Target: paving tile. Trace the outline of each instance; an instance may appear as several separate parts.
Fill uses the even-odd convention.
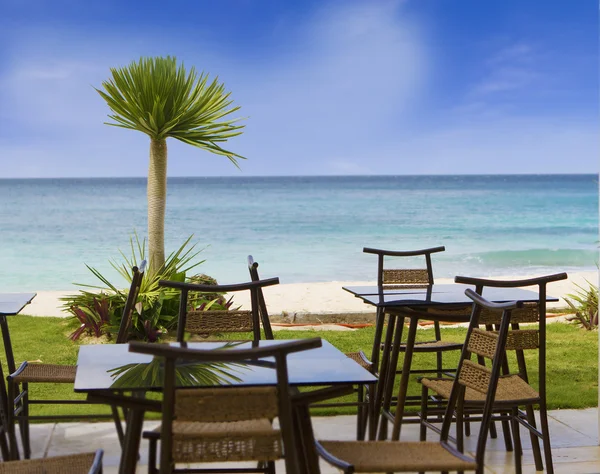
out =
[[[600,448],[597,444],[597,409],[587,410],[557,410],[550,412],[550,429],[552,438],[555,473],[592,474],[600,474]],[[120,455],[120,448],[113,423],[62,423],[58,424],[31,424],[33,457],[41,457],[47,448],[49,456],[87,451],[101,448],[105,450],[104,465],[104,472],[108,474],[116,473]],[[356,426],[355,416],[348,415],[335,417],[314,417],[313,422],[316,436],[321,439],[335,439],[350,440],[354,439]],[[486,474],[508,474],[514,472],[512,453],[506,453],[499,424],[499,439],[489,439],[486,452]],[[522,433],[524,450],[523,473],[535,473],[529,438],[523,428]],[[418,440],[418,425],[410,424],[404,426],[402,432],[402,440]],[[142,440],[140,463],[136,472],[143,473],[147,472],[147,443]],[[476,436],[465,438],[465,444],[467,451],[475,450]],[[339,473],[336,469],[322,461],[322,474]],[[149,430],[158,425],[157,421],[144,423],[144,429]],[[278,473],[285,473],[283,460],[277,463]],[[438,435],[430,431],[428,435],[430,440],[436,439]],[[478,427],[474,424],[471,432],[478,433]]]
[[[551,418],[556,420],[561,423],[564,424],[586,436],[591,440],[592,444],[598,444],[598,408],[588,408],[590,409],[576,410],[571,409],[567,410],[553,410],[550,414]]]

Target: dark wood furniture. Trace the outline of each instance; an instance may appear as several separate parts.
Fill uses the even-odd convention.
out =
[[[7,363],[9,368],[15,365],[9,328],[7,318],[19,314],[21,310],[35,298],[36,293],[0,293],[0,324]],[[10,460],[10,451],[7,437],[9,432],[9,427],[7,421],[9,409],[7,390],[2,366],[0,364],[0,414],[2,422],[0,425],[0,450],[4,461]]]
[[[148,365],[153,360],[151,356],[129,352],[126,345],[85,345],[80,347],[75,385],[75,392],[87,393],[90,400],[129,407],[127,418],[125,442],[119,473],[135,473],[143,419],[145,411],[161,412],[161,402],[143,399],[140,394],[146,391],[162,391],[162,378],[136,376],[139,372],[144,373]],[[308,393],[312,401],[338,395],[340,390],[351,390],[351,385],[375,383],[376,378],[327,342],[323,340],[321,347],[289,355],[287,359],[289,382],[292,387],[324,387]],[[277,372],[268,364],[255,364],[236,367],[235,376],[226,387],[214,380],[186,379],[177,379],[176,386],[188,388],[206,388],[259,387],[275,386],[277,382]],[[192,349],[207,349],[215,352],[232,347],[230,341],[213,342],[175,343],[174,347],[186,347]],[[234,349],[269,348],[288,342],[279,340],[261,340],[235,343]],[[294,418],[294,429],[300,433],[301,439],[309,439],[312,433],[305,423],[310,420],[307,413]],[[308,456],[301,461],[300,472],[304,474],[315,474],[314,457]]]
[[[496,304],[489,302],[468,288],[465,294],[475,302],[466,339],[452,386],[450,397],[446,408],[439,442],[370,441],[366,442],[325,441],[317,442],[318,452],[326,461],[349,474],[357,472],[380,472],[469,471],[484,472],[484,456],[496,390],[501,371],[510,320],[512,311],[518,306],[518,302],[511,302]],[[484,400],[484,408],[475,459],[465,455],[460,444],[455,444],[450,436],[450,429],[454,416],[455,409],[460,413],[463,407],[465,388],[480,393]],[[476,328],[481,308],[501,314],[501,324],[498,332],[482,342]],[[491,359],[492,365],[491,370],[469,361],[472,353]],[[401,424],[401,411],[397,410],[395,423]],[[459,431],[463,428],[458,426]]]
[[[499,418],[516,426],[522,425],[529,430],[537,471],[543,470],[543,465],[538,438],[542,439],[547,472],[553,473],[552,455],[547,413],[546,393],[546,287],[548,283],[567,279],[567,273],[561,273],[536,278],[521,280],[493,280],[456,276],[455,281],[463,284],[474,285],[477,293],[484,296],[498,289],[510,289],[537,286],[538,300],[528,302],[512,312],[511,329],[508,333],[507,351],[514,351],[516,355],[517,371],[510,371],[506,359],[502,362],[503,375],[500,379],[498,391],[494,405],[495,411],[500,413]],[[453,382],[446,378],[425,378],[421,380],[423,386],[421,439],[425,439],[425,427],[433,427],[428,418],[428,408],[427,403],[429,390],[438,397],[449,399]],[[500,324],[500,319],[496,313],[483,311],[479,317],[479,323],[484,329],[478,329],[479,339],[492,340]],[[530,385],[524,353],[527,349],[538,351],[538,391]],[[464,405],[467,412],[480,412],[484,401],[482,395],[467,388]],[[522,449],[519,440],[513,429],[516,471],[520,473],[521,467],[520,457]],[[541,430],[537,428],[534,413],[535,404],[539,407]],[[458,431],[459,443],[462,436],[462,431]],[[519,407],[524,407],[526,411],[520,411]],[[479,362],[484,363],[482,355]]]
[[[376,414],[371,418],[376,420],[379,412],[378,439],[383,440],[387,438],[388,421],[394,421],[392,439],[396,440],[400,437],[414,346],[419,321],[433,321],[455,323],[465,323],[470,320],[463,309],[473,303],[464,293],[465,286],[456,284],[434,284],[426,288],[406,289],[383,289],[378,287],[360,286],[345,287],[345,289],[357,296],[367,303],[382,308],[389,317],[388,329],[381,358],[379,381],[377,387],[374,408]],[[499,303],[508,301],[537,302],[540,297],[537,292],[516,288],[489,288],[485,295],[488,300]],[[406,318],[409,320],[409,325],[402,369],[399,385],[397,401],[393,404],[393,393],[401,339]],[[559,301],[546,295],[546,301]],[[426,310],[436,307],[436,312]],[[396,415],[392,413],[391,409],[395,407]]]
[[[359,384],[356,388],[357,398],[357,402],[333,402],[329,401],[325,403],[313,404],[312,407],[326,407],[357,406],[357,440],[364,439],[368,420],[368,415],[372,411],[369,407],[369,401],[374,399],[373,394],[367,395],[368,391],[374,388],[371,384],[366,386]],[[266,335],[271,334],[271,339],[273,338],[266,305],[262,291],[259,292],[259,309],[261,313],[261,318]],[[346,356],[353,360],[367,370],[373,372],[373,365],[362,351],[356,352],[346,353]],[[258,272],[258,264],[250,254],[248,257],[248,267],[252,281],[258,281],[260,278]]]
[[[15,422],[19,423],[24,458],[28,459],[31,453],[29,429],[30,420],[76,420],[87,419],[112,418],[115,422],[120,439],[124,438],[119,415],[114,406],[110,415],[102,414],[80,415],[30,415],[30,405],[59,404],[89,404],[84,400],[31,399],[30,384],[50,383],[71,384],[75,383],[76,366],[41,363],[34,363],[24,362],[16,369],[11,345],[4,345],[7,352],[7,363],[10,374],[7,378],[8,386],[8,398],[7,423],[11,452],[11,459],[19,459],[18,445],[16,441]],[[116,343],[126,343],[133,311],[145,269],[146,262],[142,261],[139,267],[133,267],[131,284],[127,295]]]
[[[252,340],[257,341],[261,339],[260,325],[261,319],[261,312],[259,308],[259,296],[263,287],[279,284],[279,278],[272,278],[253,282],[223,285],[207,285],[164,280],[159,281],[159,286],[180,290],[181,294],[178,315],[177,342],[184,342],[186,332],[199,335],[208,335],[220,332],[252,332]],[[190,292],[203,293],[233,293],[242,291],[249,291],[251,296],[251,310],[212,311],[208,310],[189,310],[188,305],[188,297]]]
[[[275,474],[274,461],[284,456],[287,474],[297,473],[301,454],[294,439],[292,399],[295,393],[290,385],[288,374],[288,355],[321,347],[320,337],[306,340],[286,342],[276,345],[246,349],[212,350],[193,349],[156,344],[131,343],[130,352],[153,355],[160,358],[160,362],[164,364],[160,462],[160,471],[152,468],[156,461],[156,455],[150,455],[150,473],[170,474],[177,471],[175,463],[190,463],[248,461],[258,461],[264,463],[262,473]],[[177,379],[181,379],[182,373],[178,371],[186,364],[186,372],[193,372],[194,366],[206,379],[208,366],[222,374],[230,370],[230,374],[223,377],[226,386],[228,377],[234,377],[238,366],[250,366],[259,362],[275,372],[276,382],[274,386],[262,387],[229,387],[218,389],[197,388],[189,389],[178,387]],[[229,468],[192,469],[186,468],[180,472],[249,472],[244,468],[237,470]],[[272,421],[277,416],[279,421],[279,428],[273,428]],[[274,361],[264,360],[272,357]],[[260,472],[258,468],[251,472]]]
[[[267,313],[261,310],[261,299],[263,306],[262,287],[278,284],[278,278],[249,283],[227,285],[201,285],[170,281],[159,281],[160,286],[182,290],[178,319],[177,342],[184,342],[187,334],[208,338],[217,334],[230,332],[250,334],[250,339],[256,342],[260,339],[260,321],[267,322],[268,334],[272,335]],[[251,310],[212,310],[190,309],[188,303],[190,293],[211,294],[237,293],[243,291],[251,291]],[[226,423],[228,419],[225,415],[220,424],[214,423],[211,433],[215,440],[214,450],[222,454],[211,457],[207,452],[202,456],[205,462],[222,461],[235,458],[234,453],[225,449],[229,445],[227,431],[232,426]],[[162,436],[161,429],[143,432],[143,438],[149,440],[149,473],[154,474],[157,445]],[[199,396],[208,395],[203,404],[207,404],[217,396],[222,405],[233,406],[241,400],[239,392],[228,391],[215,395],[205,392],[196,394],[196,403],[200,403]],[[186,428],[188,432],[198,432],[206,429],[206,425],[198,420],[189,419]],[[257,452],[256,458],[251,456],[247,459],[260,461],[259,468],[268,473],[274,470],[273,463],[259,457]],[[246,433],[247,443],[238,438],[237,444],[252,444],[251,433]],[[243,422],[237,429],[241,431],[245,426],[252,431],[253,425]],[[219,441],[219,428],[224,430]],[[238,472],[248,472],[248,469],[239,469]],[[220,412],[212,410],[215,416]],[[249,472],[257,472],[255,468]],[[184,328],[184,333],[179,328]],[[247,454],[251,451],[246,449]]]

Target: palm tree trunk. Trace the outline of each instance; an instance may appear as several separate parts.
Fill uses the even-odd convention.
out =
[[[167,179],[167,147],[165,139],[159,140],[151,139],[147,190],[148,212],[148,234],[149,256],[149,269],[151,274],[155,274],[164,264],[165,260],[164,239],[164,232],[166,201]]]

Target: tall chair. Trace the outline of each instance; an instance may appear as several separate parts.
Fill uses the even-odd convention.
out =
[[[434,278],[432,260],[432,254],[446,251],[444,246],[406,251],[395,251],[370,248],[364,248],[362,252],[376,255],[378,260],[377,267],[377,286],[382,290],[400,290],[418,288],[426,288],[434,283]],[[376,314],[376,326],[371,357],[376,373],[387,373],[389,364],[396,366],[398,360],[389,360],[387,351],[392,345],[394,332],[396,324],[402,324],[402,320],[397,323],[397,318],[390,316],[383,344],[382,339],[386,315],[383,308],[378,308]],[[412,368],[410,374],[427,374],[434,373],[440,377],[444,374],[450,374],[454,372],[454,367],[444,367],[443,360],[443,353],[450,351],[461,351],[462,344],[453,342],[443,341],[439,321],[434,321],[434,339],[427,341],[418,341],[413,348],[413,353],[425,353],[436,354],[436,369]],[[377,407],[385,400],[392,401],[393,386],[385,387],[383,383],[377,383],[376,399],[371,405]],[[424,267],[414,268],[406,268],[406,262],[410,259],[419,259]],[[404,406],[419,405],[421,397],[415,396],[408,396]],[[380,434],[380,439],[384,439],[387,428],[387,418],[382,418],[379,428]],[[370,439],[374,439],[377,426],[373,421],[370,426]],[[402,353],[406,351],[406,344],[400,343],[398,352]],[[380,354],[382,350],[385,357],[380,364]],[[396,369],[396,374],[401,374],[401,370]],[[375,421],[375,412],[370,418]],[[399,267],[400,259],[404,264]]]
[[[512,311],[519,306],[516,302],[497,304],[489,302],[469,289],[465,292],[474,302],[471,320],[451,390],[450,397],[446,408],[439,442],[367,441],[319,441],[316,445],[318,453],[324,460],[340,469],[347,474],[362,472],[374,472],[475,471],[483,474],[485,450],[495,396],[498,385],[505,353],[505,348]],[[484,400],[482,422],[479,434],[475,458],[462,454],[462,447],[456,444],[450,436],[450,429],[454,416],[455,409],[460,411],[463,404],[465,389],[475,391],[480,394]],[[479,348],[479,335],[476,329],[481,309],[501,314],[501,324],[498,332],[493,334],[492,340],[486,340],[485,351]],[[479,354],[492,360],[492,369],[485,368],[470,361],[471,353]]]
[[[499,382],[497,395],[493,407],[499,419],[510,421],[512,425],[521,425],[529,430],[537,470],[543,470],[543,465],[538,438],[542,438],[547,473],[553,473],[551,446],[548,423],[546,393],[546,287],[548,283],[567,279],[567,273],[560,273],[531,279],[504,281],[456,276],[456,283],[474,285],[477,293],[484,296],[492,288],[515,288],[537,286],[539,297],[538,303],[528,303],[513,312],[506,350],[515,352],[517,364],[517,371],[511,371],[505,358],[502,367],[503,374]],[[425,428],[433,428],[428,418],[427,395],[430,390],[435,396],[447,399],[451,394],[452,380],[440,378],[423,378],[423,403],[421,411],[421,439],[425,439],[426,433]],[[477,330],[480,339],[491,339],[495,337],[500,321],[497,315],[487,311],[483,311],[478,321],[482,328]],[[537,391],[530,385],[524,354],[525,349],[538,351],[539,386]],[[464,404],[466,413],[480,413],[483,402],[481,395],[468,388]],[[520,456],[522,451],[518,429],[513,431],[516,471],[520,472],[521,467]],[[536,404],[539,408],[541,426],[538,431],[533,410]],[[463,431],[458,431],[459,442]],[[520,324],[527,324],[524,330]],[[480,356],[479,364],[484,362]],[[520,406],[526,410],[521,412]]]
[[[273,278],[238,284],[224,285],[204,285],[163,280],[159,281],[159,286],[181,290],[178,320],[177,337],[177,342],[186,342],[186,334],[197,335],[204,339],[217,334],[232,332],[246,332],[250,335],[249,339],[256,344],[261,339],[260,326],[261,315],[259,297],[262,293],[262,288],[278,284],[278,278]],[[232,293],[250,290],[251,298],[251,310],[213,311],[189,309],[189,293]],[[211,399],[218,403],[223,403],[229,406],[239,402],[242,407],[247,403],[242,392],[218,391],[212,394],[205,390],[193,394],[197,402],[200,396],[208,396],[202,403],[211,403]],[[159,428],[154,430],[143,432],[143,438],[149,440],[149,455],[152,462],[149,463],[149,474],[156,474],[155,463],[158,442],[161,438],[163,431]],[[202,420],[188,420],[187,429],[191,431],[206,429],[204,423],[194,423]],[[267,469],[263,472],[271,472],[268,464],[249,471],[257,473],[256,469]],[[218,420],[220,411],[211,409],[214,416],[213,421]],[[238,425],[213,425],[217,427],[237,426]],[[228,419],[226,415],[221,421],[226,422]],[[209,463],[210,457],[205,457]],[[246,472],[242,469],[238,472]]]
[[[15,422],[19,423],[23,449],[23,456],[28,459],[31,454],[29,424],[31,420],[69,420],[96,419],[110,417],[114,419],[120,440],[123,441],[123,433],[119,415],[116,408],[112,407],[112,414],[72,415],[30,415],[30,405],[63,404],[89,404],[88,400],[57,400],[31,399],[30,384],[74,384],[77,365],[64,365],[23,362],[16,370],[12,347],[5,347],[7,354],[7,363],[10,374],[7,378],[9,407],[7,411],[7,425],[12,459],[18,459],[19,455],[15,432]],[[118,343],[126,343],[133,312],[145,270],[146,262],[144,259],[138,267],[132,267],[132,281],[128,292],[116,341]]]
[[[373,387],[369,385],[366,389],[363,384],[356,386],[357,402],[333,402],[314,404],[313,407],[334,407],[357,406],[358,411],[357,416],[357,439],[364,439],[370,410],[369,407],[369,400],[374,400],[373,393],[369,398],[366,391],[373,391]],[[273,337],[266,305],[262,291],[259,292],[259,309],[261,313],[261,318],[267,339],[269,334]],[[372,371],[373,365],[363,351],[358,351],[344,354],[348,357],[352,359],[367,370]],[[252,255],[248,255],[248,268],[252,281],[259,281],[258,267],[260,265],[254,259]]]
[[[164,474],[177,473],[176,464],[245,461],[258,461],[262,463],[260,468],[195,469],[183,468],[180,472],[261,472],[275,474],[274,461],[284,456],[287,474],[294,474],[299,466],[298,451],[294,440],[292,398],[294,393],[289,383],[287,368],[287,358],[289,354],[321,347],[320,337],[249,349],[201,350],[181,348],[160,344],[130,343],[130,351],[153,355],[164,359],[164,368],[160,460],[160,470],[156,469],[156,449],[152,447],[149,457],[149,472]],[[219,389],[177,388],[176,365],[187,362],[233,364],[250,364],[263,362],[273,369],[277,382],[277,387],[247,387],[225,386]],[[273,427],[271,421],[276,415],[279,420],[279,429]],[[264,361],[265,358],[274,358],[274,362]]]

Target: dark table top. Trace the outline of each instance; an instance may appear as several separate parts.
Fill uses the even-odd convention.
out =
[[[352,293],[367,303],[378,306],[397,307],[448,305],[468,305],[473,302],[464,294],[466,288],[474,288],[474,286],[458,284],[436,284],[422,288],[394,289],[382,289],[377,286],[357,286],[343,287],[347,291]],[[499,288],[485,287],[482,294],[487,299],[494,302],[505,302],[510,301],[533,302],[538,301],[539,297],[537,292],[520,288]],[[557,297],[547,296],[546,301],[558,301]]]
[[[75,384],[75,392],[90,392],[104,390],[123,391],[137,389],[153,390],[162,387],[162,370],[160,359],[154,360],[152,356],[129,352],[127,344],[103,344],[80,346]],[[375,377],[326,341],[322,340],[322,347],[288,355],[288,372],[291,385],[298,386],[309,386],[345,384],[362,384],[375,383]],[[254,363],[250,361],[243,365],[222,364],[218,367],[211,367],[207,364],[183,362],[178,367],[181,387],[211,387],[227,385],[251,386],[272,385],[276,383],[275,370],[267,365],[274,362],[272,358],[266,358]],[[226,349],[228,345],[224,342],[210,342],[188,343],[188,348],[203,349]],[[262,347],[289,341],[279,340],[262,340],[259,345]],[[251,342],[235,343],[232,348],[239,349],[251,348]],[[119,376],[115,373],[115,369],[124,371]]]
[[[0,315],[5,316],[9,316],[18,314],[23,308],[33,300],[37,293],[0,293]]]

